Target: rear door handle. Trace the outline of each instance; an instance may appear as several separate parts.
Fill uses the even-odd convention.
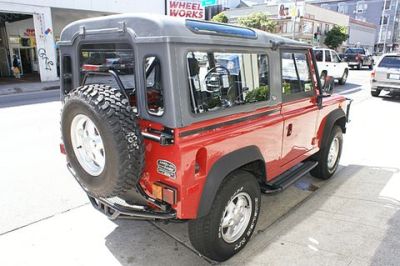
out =
[[[293,127],[293,125],[291,124],[288,125],[287,136],[291,136]]]

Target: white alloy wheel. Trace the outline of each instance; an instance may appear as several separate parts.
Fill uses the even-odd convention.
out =
[[[75,155],[78,161],[82,167],[86,172],[92,176],[99,176],[104,169],[105,165],[105,151],[102,138],[99,131],[93,121],[87,116],[83,114],[79,114],[73,118],[71,125],[71,140]]]
[[[221,227],[220,229],[223,240],[228,243],[232,243],[238,240],[242,236],[246,229],[250,221],[251,216],[253,208],[251,198],[249,194],[245,192],[241,192],[233,197],[228,203],[225,208],[222,218]]]

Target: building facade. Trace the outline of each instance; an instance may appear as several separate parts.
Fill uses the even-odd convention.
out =
[[[335,25],[339,25],[348,28],[349,26],[349,16],[328,10],[303,2],[298,2],[296,5],[292,2],[284,2],[282,3],[267,3],[244,8],[240,8],[224,11],[231,23],[237,23],[238,18],[246,16],[252,13],[261,12],[267,14],[272,19],[276,21],[278,25],[276,33],[285,37],[291,38],[318,46],[323,44],[325,33],[331,29]]]
[[[48,0],[36,0],[33,2],[21,0],[0,0],[0,77],[6,77],[11,75],[10,70],[13,65],[14,58],[17,58],[21,72],[24,76],[35,75],[39,75],[41,81],[47,81],[58,80],[59,73],[58,68],[57,48],[56,44],[63,28],[68,24],[76,20],[91,17],[102,16],[119,13],[136,12],[146,13],[165,14],[166,5],[164,0],[133,1],[127,0],[90,0],[70,1]]]
[[[342,45],[341,50],[349,46],[358,46],[366,48],[372,52],[374,48],[376,31],[376,27],[374,24],[354,19],[347,15],[336,11],[320,7],[307,2],[279,1],[269,1],[268,3],[256,5],[249,7],[233,9],[223,12],[228,16],[230,23],[236,23],[239,18],[253,13],[260,12],[267,14],[272,19],[276,21],[278,25],[276,33],[285,37],[291,38],[311,44],[315,46],[324,46],[325,35],[333,26],[338,25],[346,28],[350,38]]]
[[[342,1],[313,0],[309,2],[320,7],[349,15],[351,18],[370,23],[375,25],[376,29],[375,44],[375,51],[380,52],[399,51],[400,36],[399,35],[399,27],[398,23],[400,11],[399,0],[370,0],[358,1],[354,0]]]

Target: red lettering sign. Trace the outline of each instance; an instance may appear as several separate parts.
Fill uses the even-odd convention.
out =
[[[204,19],[205,15],[205,12],[204,8],[199,4],[200,0],[196,1],[194,0],[190,1],[180,0],[179,1],[169,0],[168,3],[168,12],[169,16],[188,18]]]

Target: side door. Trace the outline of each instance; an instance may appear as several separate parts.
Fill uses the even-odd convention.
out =
[[[332,57],[330,51],[325,49],[324,51],[325,67],[329,76],[334,76],[335,74],[335,70],[334,63],[332,61]]]
[[[282,95],[282,113],[284,121],[284,125],[281,166],[283,171],[306,158],[306,153],[316,147],[315,139],[316,129],[316,124],[318,116],[318,108],[316,100],[316,92],[313,83],[311,71],[312,59],[306,48],[301,50],[281,50]]]
[[[341,62],[341,61],[339,57],[335,51],[331,51],[331,55],[334,66],[334,75],[332,75],[336,78],[340,78],[342,77],[345,70],[347,64]]]

